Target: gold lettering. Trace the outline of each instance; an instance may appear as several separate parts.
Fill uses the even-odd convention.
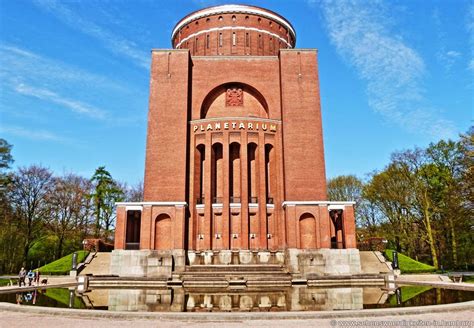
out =
[[[277,127],[275,126],[277,125],[270,125],[270,131],[272,132],[276,132]]]
[[[213,125],[209,124],[207,126],[207,130],[206,128],[207,131],[211,130],[212,132],[212,126]]]
[[[229,124],[230,123],[226,122],[224,124],[224,129],[227,130],[229,129]]]
[[[204,131],[204,129],[203,125],[200,125],[200,130],[203,131]]]
[[[259,123],[256,123],[256,130],[259,130]]]
[[[267,129],[267,124],[263,123],[262,122],[261,128],[262,126],[262,130],[266,131]]]
[[[253,123],[251,123],[249,122],[247,127],[249,130],[253,130]]]
[[[245,127],[244,123],[240,123],[239,125],[239,129],[245,129]]]
[[[196,125],[193,126],[193,130],[195,133],[198,129],[198,126]]]
[[[236,127],[236,122],[232,122],[232,128],[235,129]]]
[[[216,130],[220,130],[221,128],[221,123],[215,123],[215,125],[214,129]]]

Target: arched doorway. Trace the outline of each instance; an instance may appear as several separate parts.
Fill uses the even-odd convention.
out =
[[[160,214],[155,221],[155,250],[167,250],[172,249],[172,238],[171,219],[169,215],[165,214]]]
[[[317,244],[316,241],[316,221],[313,215],[309,213],[305,213],[300,217],[299,224],[300,244],[300,248],[305,249],[315,249]]]

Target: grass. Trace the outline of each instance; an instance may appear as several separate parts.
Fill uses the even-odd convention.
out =
[[[463,276],[462,282],[470,283],[474,284],[474,276]]]
[[[63,275],[68,274],[72,267],[72,259],[73,253],[63,257],[57,260],[47,264],[39,268],[40,274],[55,275]],[[90,252],[84,251],[77,251],[78,254],[77,263],[83,262],[89,253]]]
[[[401,288],[400,286],[401,294],[401,302],[404,303],[420,294],[421,294],[433,288],[434,287],[428,286],[402,286]],[[390,304],[395,305],[397,301],[395,293],[394,295],[391,295],[389,300]]]
[[[57,301],[58,302],[63,304],[67,306],[69,305],[70,292],[68,289],[62,288],[52,288],[46,290],[46,296]],[[84,304],[80,300],[77,296],[74,296],[74,303],[73,308],[85,308]]]
[[[6,286],[10,284],[10,279],[0,279],[0,286]],[[18,279],[13,279],[15,278],[11,279],[11,282],[15,285],[19,284],[18,283]]]
[[[405,255],[398,253],[399,266],[402,273],[427,273],[436,271],[434,267],[430,265],[417,261]],[[393,254],[394,250],[388,249],[383,252],[387,258],[391,261],[393,261]]]

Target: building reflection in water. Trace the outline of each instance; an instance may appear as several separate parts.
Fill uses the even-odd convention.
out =
[[[359,310],[364,308],[364,302],[385,302],[388,294],[379,288],[348,287],[344,288],[322,288],[292,287],[270,290],[247,289],[243,290],[199,289],[185,289],[181,288],[169,289],[116,289],[102,290],[108,294],[108,309],[114,311],[128,311],[205,312],[270,311],[312,311],[335,310]]]

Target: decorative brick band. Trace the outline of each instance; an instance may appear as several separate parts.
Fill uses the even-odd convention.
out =
[[[281,17],[277,15],[262,9],[256,7],[252,7],[240,5],[222,5],[198,11],[186,17],[179,22],[177,24],[173,30],[172,35],[172,39],[174,39],[175,35],[182,27],[191,22],[197,19],[204,17],[221,14],[232,13],[237,13],[252,14],[264,17],[275,21],[279,23],[285,27],[292,35],[295,40],[296,38],[296,33],[290,23]]]
[[[233,26],[226,26],[224,27],[212,28],[210,29],[202,30],[198,32],[192,34],[184,38],[177,44],[176,45],[176,49],[179,49],[182,44],[188,40],[193,39],[193,38],[202,34],[206,34],[211,32],[229,30],[237,30],[254,31],[260,33],[266,34],[278,39],[283,42],[290,48],[292,48],[292,45],[285,39],[274,33],[268,32],[270,31],[255,28],[251,27]]]

